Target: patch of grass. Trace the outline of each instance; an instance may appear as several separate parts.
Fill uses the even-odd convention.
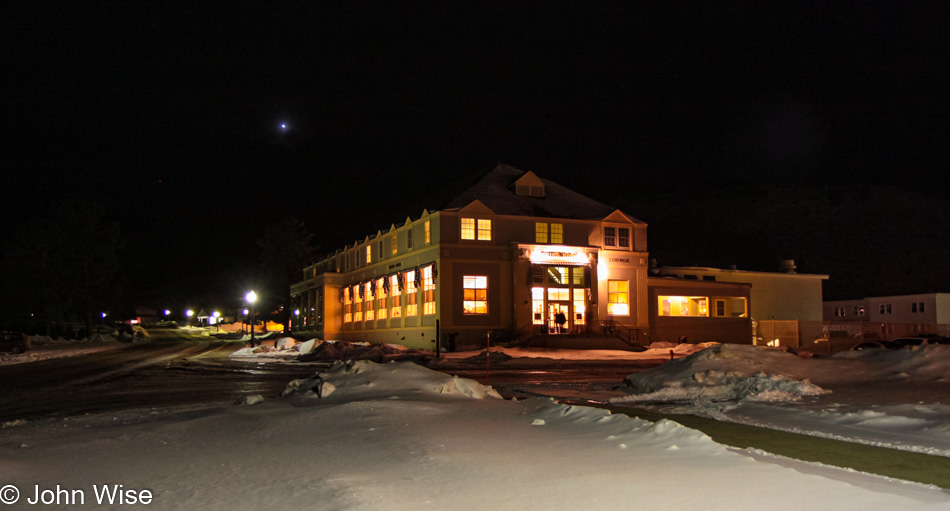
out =
[[[690,415],[662,414],[643,409],[617,406],[603,406],[611,411],[655,422],[662,418],[669,419],[691,428],[701,431],[718,443],[738,448],[754,448],[774,454],[809,462],[814,462],[904,480],[933,485],[950,490],[950,458],[910,452],[775,430],[714,420]]]

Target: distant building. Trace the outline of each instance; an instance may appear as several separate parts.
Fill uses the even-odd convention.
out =
[[[823,304],[824,319],[829,323],[830,330],[846,333],[853,339],[889,339],[902,336],[924,333],[936,333],[950,336],[950,293],[929,293],[922,294],[861,298],[862,299],[828,301]]]
[[[757,341],[766,344],[778,338],[781,345],[800,347],[823,337],[823,304],[822,285],[829,275],[796,273],[794,261],[787,260],[782,263],[781,272],[768,272],[700,267],[659,267],[656,273],[661,276],[672,276],[689,281],[742,283],[750,285],[749,315],[752,319]]]
[[[752,344],[753,330],[749,314],[750,306],[750,284],[722,282],[708,280],[689,280],[670,276],[666,277],[650,277],[648,281],[651,325],[650,330],[650,340],[654,342],[710,342]]]

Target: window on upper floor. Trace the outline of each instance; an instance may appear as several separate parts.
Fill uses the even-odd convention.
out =
[[[430,220],[429,222],[428,220],[424,222],[424,241],[425,245],[429,245],[431,242],[431,229]]]
[[[558,223],[536,222],[535,225],[535,243],[544,244],[550,243],[553,244],[563,244],[563,224]]]
[[[606,226],[602,229],[604,234],[603,243],[605,248],[628,249],[630,248],[630,227]]]
[[[548,224],[543,222],[535,222],[535,243],[541,243],[545,244],[548,243]]]
[[[398,253],[398,233],[394,233],[392,237],[391,238],[391,246],[392,244],[391,251],[394,256]]]
[[[366,264],[368,264],[372,262],[372,245],[368,243],[365,249],[365,260]]]
[[[461,240],[469,240],[490,241],[492,238],[492,221],[488,219],[461,218]]]

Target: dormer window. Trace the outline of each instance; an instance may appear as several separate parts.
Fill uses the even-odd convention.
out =
[[[538,197],[542,198],[545,197],[545,187],[544,182],[533,173],[533,172],[528,171],[515,182],[515,192],[517,196]]]
[[[603,244],[605,248],[630,249],[630,227],[623,227],[605,226],[603,231],[604,235],[603,240]]]
[[[543,197],[545,196],[543,184],[542,186],[516,185],[516,194],[520,196],[539,197]]]

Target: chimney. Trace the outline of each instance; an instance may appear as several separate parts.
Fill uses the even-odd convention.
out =
[[[781,261],[780,271],[784,273],[795,274],[797,268],[793,259],[787,259]]]

